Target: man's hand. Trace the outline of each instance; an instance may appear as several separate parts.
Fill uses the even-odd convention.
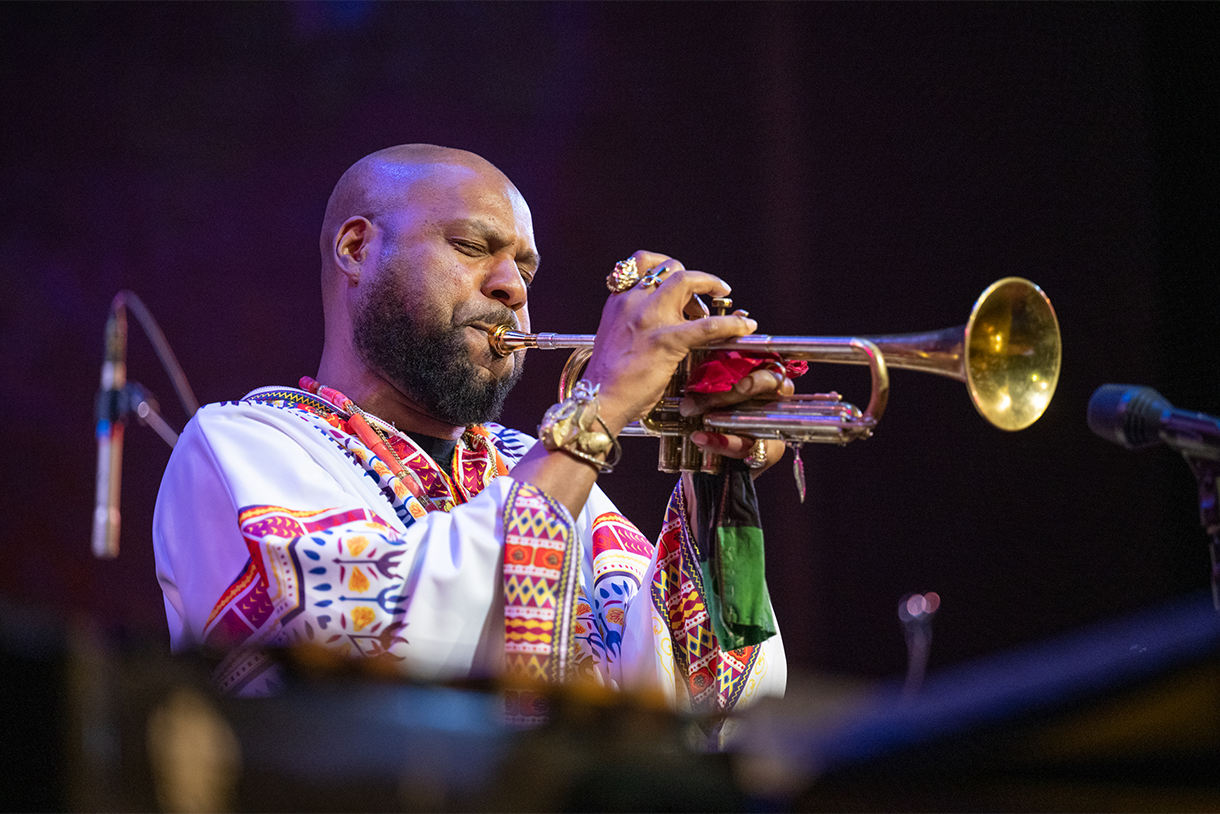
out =
[[[661,281],[654,286],[639,284],[628,290],[609,295],[584,377],[600,386],[601,418],[615,435],[627,424],[644,416],[659,400],[678,365],[694,348],[752,333],[757,323],[740,313],[689,320],[686,315],[696,295],[721,297],[729,295],[729,286],[720,278],[702,272],[686,270],[681,263],[664,255],[640,251],[632,255],[642,276],[649,272],[657,274]]]
[[[641,251],[633,255],[642,278],[651,271],[661,278],[658,286],[637,285],[626,291],[609,295],[584,377],[600,385],[601,418],[616,435],[626,424],[641,418],[658,402],[680,362],[695,348],[752,333],[758,325],[741,310],[729,315],[687,319],[703,313],[696,295],[723,297],[730,293],[729,285],[715,276],[685,269],[681,263],[665,255]],[[790,395],[794,390],[793,382],[782,374],[761,368],[745,376],[729,391],[712,394],[693,394],[682,400],[682,414],[691,415],[771,394]],[[692,435],[692,441],[704,449],[734,458],[747,458],[755,441],[751,438],[700,432]],[[767,440],[767,464],[755,472],[755,476],[783,457],[784,443]]]
[[[640,285],[608,296],[584,378],[599,386],[599,415],[612,435],[618,435],[627,424],[643,417],[661,398],[678,365],[694,348],[752,333],[758,326],[741,311],[726,316],[707,316],[696,296],[727,297],[730,286],[713,275],[685,269],[682,264],[664,255],[640,251],[633,255],[642,276],[654,271],[658,284]],[[540,442],[513,469],[512,478],[534,484],[565,505],[574,515],[580,512],[595,481],[598,469],[561,451],[550,452]],[[698,412],[775,392],[792,393],[792,382],[764,369],[747,375],[731,391],[695,400],[683,408]],[[754,440],[741,437],[699,433],[692,437],[695,443],[730,457],[747,457]],[[768,442],[768,466],[783,456],[781,442]]]
[[[779,372],[768,368],[759,368],[742,378],[728,391],[712,393],[691,393],[685,396],[679,406],[682,416],[700,415],[709,411],[753,399],[764,399],[770,396],[788,396],[793,394],[795,387],[791,379]],[[696,432],[691,435],[691,441],[704,450],[735,458],[747,458],[756,440],[745,436],[729,435],[710,432]],[[766,456],[764,465],[752,472],[755,478],[779,461],[785,453],[786,445],[780,440],[765,440]]]

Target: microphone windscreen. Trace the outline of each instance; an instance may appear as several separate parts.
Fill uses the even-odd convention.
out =
[[[1159,432],[1163,412],[1172,408],[1169,402],[1156,391],[1149,387],[1134,385],[1106,384],[1096,390],[1089,401],[1087,415],[1088,426],[1096,434],[1105,439],[1128,448],[1146,447],[1161,443]]]

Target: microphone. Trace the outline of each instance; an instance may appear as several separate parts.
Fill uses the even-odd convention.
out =
[[[120,519],[119,502],[121,479],[122,450],[125,415],[123,401],[125,397],[127,326],[125,305],[121,294],[115,298],[107,321],[105,335],[105,355],[101,375],[101,385],[97,400],[97,425],[98,461],[95,503],[92,532],[92,551],[97,558],[113,558],[118,555]]]
[[[1131,449],[1163,443],[1181,452],[1196,478],[1198,486],[1201,524],[1210,538],[1211,582],[1214,609],[1220,613],[1220,489],[1220,419],[1209,415],[1175,408],[1156,391],[1146,386],[1106,384],[1095,390],[1088,404],[1087,421],[1091,430],[1103,438]]]
[[[1220,461],[1220,419],[1209,415],[1175,408],[1161,394],[1149,387],[1134,385],[1104,384],[1095,391],[1088,404],[1087,421],[1091,430],[1102,438],[1130,449],[1152,446],[1163,443],[1178,450],[1188,457]]]
[[[127,416],[134,412],[141,423],[153,428],[172,448],[179,437],[160,416],[156,400],[139,384],[127,381],[126,361],[127,343],[127,314],[129,309],[141,324],[170,376],[188,414],[193,415],[198,409],[198,402],[173,352],[152,315],[133,292],[124,290],[117,293],[112,301],[105,331],[105,354],[96,406],[96,434],[98,446],[98,462],[92,534],[92,549],[95,557],[107,559],[118,556],[120,519],[119,506],[123,437]]]

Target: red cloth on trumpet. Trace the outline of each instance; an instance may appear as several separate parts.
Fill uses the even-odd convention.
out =
[[[713,351],[706,360],[692,371],[686,387],[687,392],[711,393],[728,391],[740,380],[758,368],[766,366],[778,369],[777,365],[783,368],[784,375],[794,379],[807,373],[808,363],[802,360],[784,360],[779,354],[767,353],[754,356],[747,356],[738,351]]]

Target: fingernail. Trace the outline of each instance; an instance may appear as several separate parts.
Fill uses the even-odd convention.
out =
[[[751,331],[757,330],[758,325],[757,321],[751,318],[747,317],[743,319]]]
[[[708,433],[701,431],[692,432],[690,438],[692,442],[698,445],[704,445],[708,443]]]

